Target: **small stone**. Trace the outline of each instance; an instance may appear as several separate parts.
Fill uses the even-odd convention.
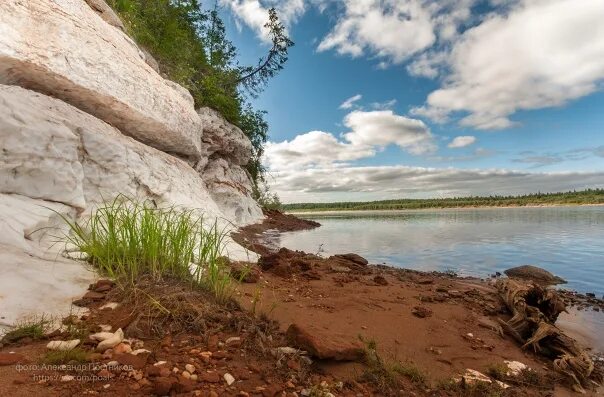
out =
[[[191,380],[196,381],[198,380],[198,375],[196,374],[192,374],[190,378]]]
[[[191,374],[193,374],[196,370],[195,366],[191,364],[186,364],[185,367],[186,371],[187,371]]]
[[[163,365],[167,363],[167,361],[159,361],[153,364],[155,366],[159,366]]]
[[[120,354],[131,353],[132,351],[132,347],[131,349],[130,345],[124,343],[120,343],[114,347],[113,350],[115,354]]]
[[[109,302],[103,305],[99,308],[100,310],[107,309],[112,310],[118,307],[119,305],[118,303],[114,302]]]
[[[412,311],[412,314],[420,318],[424,318],[432,316],[432,310],[427,307],[423,306],[415,306]]]
[[[190,379],[191,377],[191,372],[190,374],[187,370],[183,371],[181,375],[186,379]]]
[[[74,376],[70,375],[64,375],[60,377],[61,382],[69,382],[74,380],[75,378]]]
[[[61,351],[66,351],[74,349],[75,347],[79,345],[80,341],[79,339],[73,339],[75,340],[61,341],[52,341],[48,343],[46,347],[50,350]]]
[[[235,382],[235,378],[229,373],[225,373],[223,377],[229,387],[231,385]]]

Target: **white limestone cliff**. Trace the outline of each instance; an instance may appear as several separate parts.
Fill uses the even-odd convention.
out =
[[[251,144],[245,135],[216,112],[208,109],[195,110],[192,97],[186,89],[162,77],[147,64],[145,55],[122,30],[121,23],[102,0],[29,0],[0,2],[0,292],[0,326],[10,324],[22,315],[42,312],[50,314],[65,313],[72,299],[79,298],[96,275],[83,263],[62,257],[60,239],[65,226],[61,216],[76,220],[86,217],[96,206],[121,194],[154,201],[158,206],[180,206],[200,211],[209,222],[216,220],[225,227],[235,227],[262,220],[262,212],[251,196],[252,183],[244,167],[251,157]],[[255,260],[255,256],[227,238],[226,254],[237,259]]]
[[[119,128],[123,133],[160,150],[177,154],[198,161],[201,155],[201,144],[202,124],[192,104],[194,100],[186,90],[163,78],[145,62],[145,55],[125,33],[106,22],[83,0],[30,0],[26,1],[0,1],[0,83],[18,85],[57,97]]]

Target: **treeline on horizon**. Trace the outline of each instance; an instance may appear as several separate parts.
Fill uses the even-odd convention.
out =
[[[537,193],[515,196],[502,196],[498,195],[424,199],[399,199],[364,202],[305,203],[282,204],[282,208],[286,211],[312,210],[316,211],[337,210],[391,210],[437,208],[472,207],[496,207],[542,205],[557,205],[604,204],[604,189],[587,189],[580,191],[574,191],[551,193]]]

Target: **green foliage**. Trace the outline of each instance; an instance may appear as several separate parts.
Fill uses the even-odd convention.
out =
[[[269,210],[282,210],[283,206],[277,193],[272,193],[269,189],[268,185],[263,182],[254,184],[256,185],[253,188],[252,196],[259,204],[263,208]]]
[[[219,258],[223,255],[223,240],[227,231],[220,230],[216,222],[207,228],[202,217],[191,210],[182,210],[176,207],[156,208],[149,202],[140,202],[120,196],[113,201],[97,209],[84,224],[80,224],[63,218],[69,226],[71,233],[66,236],[67,241],[86,254],[89,261],[102,273],[118,280],[127,279],[132,285],[141,276],[150,276],[157,281],[167,277],[183,280],[210,291],[220,300],[228,299],[232,291],[231,279],[227,268]]]
[[[287,61],[288,49],[293,45],[273,8],[269,12],[269,19],[265,26],[272,41],[272,45],[266,57],[260,60],[257,66],[242,66],[237,63],[237,49],[227,37],[224,24],[219,15],[216,2],[212,10],[203,9],[199,0],[108,0],[109,5],[117,12],[127,28],[128,33],[137,43],[150,52],[159,64],[161,72],[190,91],[197,107],[207,106],[218,111],[230,122],[240,127],[250,139],[254,148],[253,157],[246,167],[255,182],[262,179],[264,171],[260,161],[267,138],[268,126],[265,120],[265,112],[253,110],[246,100],[247,95],[256,96],[265,88],[268,80],[276,75]]]
[[[294,211],[309,210],[318,211],[341,210],[393,210],[439,208],[480,207],[497,207],[543,205],[570,205],[593,204],[604,204],[604,189],[588,189],[583,191],[572,191],[560,193],[539,193],[517,196],[462,197],[437,199],[402,199],[365,202],[308,203],[288,204],[283,205],[283,209],[287,211]]]
[[[50,329],[52,322],[49,318],[44,315],[39,316],[34,316],[23,319],[16,323],[11,330],[5,333],[1,339],[3,343],[14,343],[25,338],[30,338],[35,340],[43,338],[44,336]]]

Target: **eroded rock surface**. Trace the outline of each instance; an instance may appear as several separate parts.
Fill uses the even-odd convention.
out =
[[[124,133],[144,143],[164,151],[177,154],[198,161],[201,156],[202,123],[194,109],[192,97],[184,88],[176,89],[175,84],[164,79],[146,63],[144,54],[127,35],[107,23],[83,0],[30,0],[0,2],[0,83],[15,84],[57,97],[117,127]]]
[[[252,196],[252,184],[249,175],[243,166],[249,162],[252,155],[252,146],[249,140],[239,128],[229,123],[215,110],[208,108],[200,108],[198,112],[204,124],[203,149],[209,156],[206,164],[202,167],[201,174],[213,198],[228,218],[238,223],[249,223],[248,219],[262,219],[262,211]]]
[[[361,360],[364,356],[364,350],[362,345],[359,341],[347,336],[321,329],[315,326],[309,325],[293,324],[288,327],[287,334],[288,340],[295,346],[306,351],[313,356],[320,359],[330,359],[342,361],[352,361]]]
[[[523,265],[517,267],[511,268],[504,271],[504,272],[508,277],[526,280],[531,280],[543,284],[549,285],[562,284],[566,283],[566,281],[560,277],[554,275],[550,272],[544,269],[531,265]]]

